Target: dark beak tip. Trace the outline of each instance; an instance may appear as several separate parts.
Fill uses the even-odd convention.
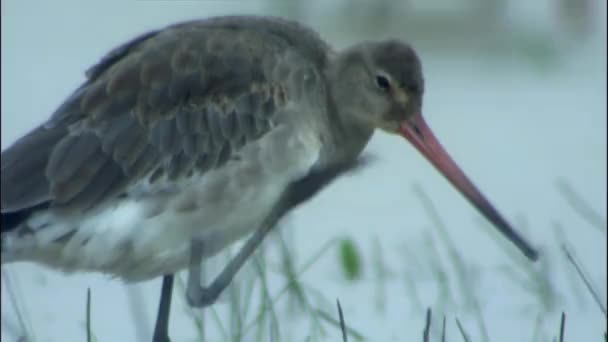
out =
[[[540,256],[538,249],[533,247],[527,242],[524,239],[517,235],[516,234],[513,238],[509,238],[521,252],[526,258],[532,262],[536,262],[539,260]]]
[[[533,262],[537,262],[539,259],[539,254],[537,250],[532,249],[525,255]]]

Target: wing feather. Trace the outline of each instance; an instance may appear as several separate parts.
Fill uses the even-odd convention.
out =
[[[46,174],[47,178],[52,179],[56,182],[62,182],[68,180],[74,176],[80,168],[87,164],[92,155],[98,154],[100,147],[100,140],[91,131],[80,135],[69,135],[60,140],[56,147],[52,151],[46,169]]]
[[[130,187],[142,181],[153,182],[161,177],[172,180],[222,166],[244,145],[261,137],[272,129],[274,120],[284,112],[289,90],[287,70],[279,78],[273,69],[287,55],[299,54],[303,61],[321,70],[320,57],[326,54],[326,46],[308,31],[302,44],[295,39],[304,29],[291,23],[258,18],[239,20],[225,18],[184,23],[142,35],[112,51],[96,65],[87,71],[88,80],[65,101],[44,125],[40,126],[2,153],[2,212],[16,212],[46,202],[53,206],[73,210],[86,210],[103,201],[129,191]]]

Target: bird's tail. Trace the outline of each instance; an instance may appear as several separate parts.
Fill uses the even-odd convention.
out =
[[[7,212],[1,213],[0,238],[1,264],[20,260],[24,250],[33,244],[35,240],[33,237],[34,229],[30,228],[26,221],[35,213],[40,210],[44,210],[48,208],[48,204],[45,203],[15,212]]]
[[[1,213],[0,240],[0,246],[1,256],[0,260],[2,264],[8,263],[14,261],[16,261],[12,246],[13,246],[15,240],[18,235],[19,228],[23,219],[19,217],[19,213]]]

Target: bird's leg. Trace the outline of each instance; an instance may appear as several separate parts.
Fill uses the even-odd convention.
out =
[[[203,253],[203,243],[196,239],[191,241],[190,254],[190,259],[188,271],[188,275],[186,293],[187,300],[190,306],[194,306],[197,307],[196,300],[206,290],[200,286],[201,278],[201,268]]]
[[[190,305],[196,307],[205,307],[213,304],[228,285],[229,285],[236,274],[261,243],[266,235],[278,221],[278,217],[270,216],[275,219],[268,220],[249,238],[245,244],[209,286],[205,287],[201,286],[200,281],[200,267],[202,259],[203,246],[201,242],[192,242],[191,247],[191,256],[187,287],[187,300]]]
[[[190,306],[203,307],[213,304],[222,292],[230,283],[238,271],[261,243],[266,235],[278,222],[285,213],[310,199],[333,180],[342,174],[356,169],[367,164],[369,158],[358,158],[357,160],[335,165],[322,170],[311,171],[309,175],[298,181],[292,183],[285,191],[281,199],[262,224],[247,241],[237,254],[214,280],[209,286],[203,288],[200,284],[200,270],[204,247],[202,241],[195,241],[191,243],[189,276],[187,287],[187,300]]]
[[[172,291],[174,278],[173,274],[163,276],[160,301],[159,304],[157,318],[153,338],[153,342],[170,342],[168,331],[169,317],[172,295]]]

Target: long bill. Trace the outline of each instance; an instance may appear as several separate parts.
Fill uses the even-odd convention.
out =
[[[421,114],[417,114],[402,123],[400,127],[400,133],[442,173],[468,200],[475,207],[510,241],[518,248],[522,251],[525,256],[531,260],[537,260],[538,256],[538,252],[516,231],[511,226],[498,212],[469,179],[448,154],[444,149],[424,120]]]

